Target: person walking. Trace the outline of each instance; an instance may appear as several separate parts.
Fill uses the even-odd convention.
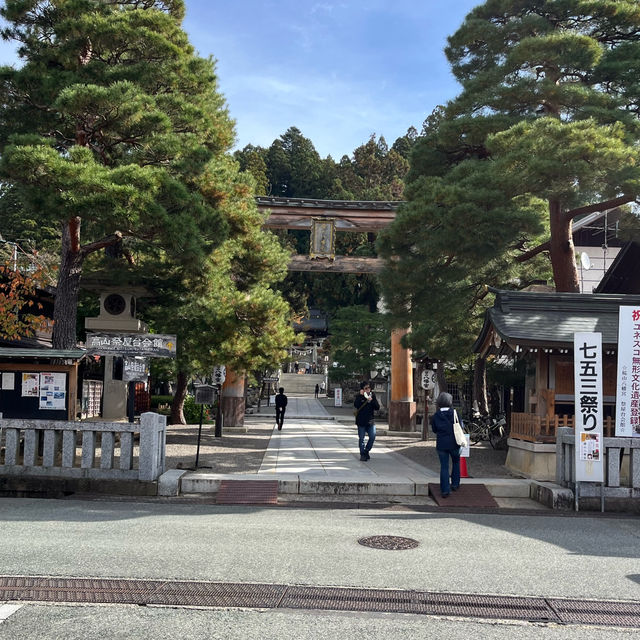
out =
[[[316,384],[315,387],[315,398],[318,398],[319,394],[320,387],[319,384]]]
[[[280,386],[279,391],[275,398],[276,423],[279,431],[282,429],[286,408],[288,401],[287,397],[284,393],[284,388]]]
[[[355,421],[358,429],[358,435],[360,455],[360,461],[367,462],[370,458],[370,451],[374,443],[376,435],[376,431],[374,421],[374,411],[380,409],[380,406],[375,395],[371,390],[370,383],[365,381],[360,383],[360,390],[354,400]],[[367,437],[367,442],[365,447],[365,434]]]
[[[320,391],[324,396],[325,390],[325,383],[323,380],[320,385]]]
[[[440,463],[440,488],[442,497],[446,498],[450,495],[450,491],[457,491],[460,485],[460,447],[456,441],[453,428],[454,418],[454,411],[452,407],[452,395],[441,391],[436,400],[436,411],[431,418],[432,431],[436,434],[436,448]],[[450,460],[452,465],[450,473]]]

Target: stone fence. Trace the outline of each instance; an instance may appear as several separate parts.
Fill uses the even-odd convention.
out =
[[[640,438],[605,437],[603,441],[605,472],[604,496],[608,498],[640,498]],[[562,427],[557,430],[556,439],[556,482],[561,485],[575,490],[575,438],[573,429],[566,427]],[[580,483],[580,497],[601,497],[600,483]]]
[[[152,412],[141,414],[140,423],[88,422],[71,422],[48,420],[6,419],[0,420],[0,476],[75,478],[85,478],[97,480],[137,480],[149,482],[155,481],[165,471],[166,417]]]

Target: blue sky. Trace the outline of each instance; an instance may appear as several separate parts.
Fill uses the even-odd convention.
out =
[[[367,140],[371,134],[384,135],[389,145],[412,125],[419,129],[423,121],[436,106],[455,96],[460,89],[450,72],[443,50],[448,35],[452,34],[479,0],[186,0],[187,12],[184,26],[200,55],[216,57],[221,92],[226,96],[231,116],[236,120],[237,147],[249,144],[268,146],[291,126],[297,126],[323,157],[330,154],[337,160]],[[12,47],[3,42],[0,48],[0,63],[7,64],[15,61]]]

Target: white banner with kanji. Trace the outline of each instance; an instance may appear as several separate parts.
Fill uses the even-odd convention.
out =
[[[619,437],[640,437],[640,307],[626,306],[620,306],[619,313],[618,355],[616,406],[616,422],[615,435]]]
[[[603,402],[602,379],[602,333],[574,333],[575,422],[575,454],[576,482],[604,482],[603,445]]]

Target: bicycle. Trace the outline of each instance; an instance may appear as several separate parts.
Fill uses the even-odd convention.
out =
[[[503,415],[496,418],[489,416],[483,416],[477,415],[468,425],[468,431],[470,435],[471,445],[475,445],[479,442],[488,440],[493,449],[502,449],[506,448],[507,441],[506,426],[506,416]]]

